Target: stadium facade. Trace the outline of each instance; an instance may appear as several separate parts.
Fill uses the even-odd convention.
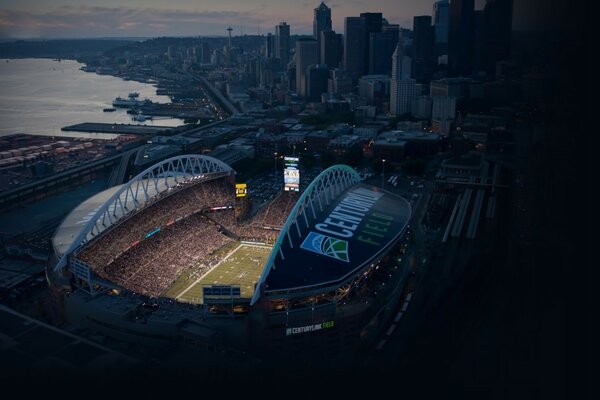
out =
[[[148,168],[126,184],[109,189],[88,199],[70,213],[59,227],[53,239],[55,257],[49,266],[48,275],[56,302],[57,315],[68,322],[119,340],[148,346],[153,349],[177,349],[184,355],[212,353],[238,360],[311,360],[315,355],[333,360],[351,359],[372,346],[397,304],[407,277],[407,269],[402,256],[407,245],[407,228],[411,213],[410,205],[405,199],[362,182],[355,170],[342,164],[330,167],[318,176],[299,194],[283,191],[257,215],[246,215],[235,193],[235,173],[231,167],[210,156],[190,155],[171,158]]]

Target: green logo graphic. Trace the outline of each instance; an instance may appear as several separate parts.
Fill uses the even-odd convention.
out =
[[[349,262],[348,249],[348,243],[347,241],[316,233],[311,231],[301,245],[301,248],[320,254],[346,262]]]

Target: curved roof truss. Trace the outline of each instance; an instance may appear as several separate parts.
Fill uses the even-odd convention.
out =
[[[359,174],[351,167],[344,165],[335,165],[320,173],[307,188],[299,199],[290,213],[278,237],[256,287],[251,303],[252,305],[258,300],[260,291],[259,287],[266,279],[271,269],[275,267],[274,263],[278,252],[284,260],[286,258],[281,246],[284,240],[288,240],[291,247],[293,247],[291,234],[296,234],[301,237],[304,230],[308,229],[310,225],[309,220],[317,218],[317,211],[321,212],[345,190],[361,182]]]
[[[88,219],[85,225],[66,250],[55,267],[55,271],[66,266],[67,257],[77,248],[93,239],[106,229],[136,209],[159,195],[172,189],[182,183],[204,177],[228,175],[233,171],[231,167],[219,160],[212,157],[201,155],[182,155],[167,159],[148,168],[133,178],[112,195],[103,205],[96,209],[94,214]]]

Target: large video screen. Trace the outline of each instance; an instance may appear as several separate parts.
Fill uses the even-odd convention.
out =
[[[285,164],[284,175],[284,191],[299,191],[300,180],[299,161],[299,157],[285,157],[284,160]]]

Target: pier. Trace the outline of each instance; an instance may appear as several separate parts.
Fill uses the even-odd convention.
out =
[[[151,126],[131,124],[125,124],[97,123],[88,122],[67,126],[62,128],[61,131],[70,131],[96,133],[117,134],[150,135],[161,134],[168,130],[172,131],[178,128],[177,127],[165,126]]]

